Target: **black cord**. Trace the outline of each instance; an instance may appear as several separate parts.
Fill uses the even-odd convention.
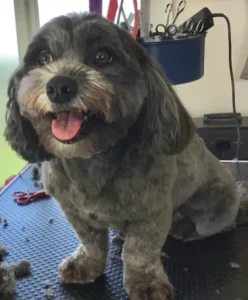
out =
[[[240,159],[239,158],[240,144],[240,130],[237,116],[236,111],[236,100],[235,87],[233,71],[232,62],[232,49],[231,30],[231,26],[230,22],[228,18],[225,14],[221,13],[212,14],[212,17],[220,17],[225,19],[227,23],[228,31],[228,37],[229,57],[229,67],[231,82],[232,94],[232,98],[233,116],[236,126],[237,132],[237,136],[236,155],[236,160]]]

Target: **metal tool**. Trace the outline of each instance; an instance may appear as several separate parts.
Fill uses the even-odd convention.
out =
[[[177,9],[176,14],[171,24],[166,26],[166,34],[171,37],[176,35],[177,34],[181,31],[179,27],[175,25],[175,23],[179,16],[184,10],[186,6],[186,0],[183,0],[179,2]]]
[[[166,34],[166,26],[163,24],[161,23],[157,25],[155,29],[155,33],[152,35],[157,36],[162,36]],[[162,31],[159,31],[159,28],[162,28]]]
[[[205,32],[214,26],[213,16],[211,11],[207,8],[205,7],[185,21],[181,24],[178,26],[183,29],[182,33],[190,33],[187,29],[188,27],[192,30],[188,25],[194,23],[192,24],[196,24],[201,20],[202,20],[204,24],[204,27],[201,33]]]
[[[173,36],[168,36],[167,31],[167,29],[164,24],[158,24],[155,29],[155,31],[152,35],[155,39],[156,37],[161,40],[167,39],[171,39],[172,37]],[[159,28],[162,28],[162,30],[159,30]]]
[[[184,32],[188,32],[188,34],[192,34],[194,26],[194,24],[192,20],[190,18],[183,27],[181,26],[177,26],[174,24],[169,25],[167,29],[167,34],[172,37],[173,36],[178,35],[180,34],[181,36]]]
[[[167,28],[169,24],[170,17],[172,10],[172,5],[173,4],[169,3],[166,5],[165,12],[165,16],[167,16],[166,18],[165,27]]]
[[[180,30],[183,32],[189,32],[187,33],[192,34],[196,35],[195,34],[203,32],[204,26],[204,22],[203,20],[199,20],[196,24],[192,21],[194,20],[189,19],[186,23],[184,27]]]
[[[18,191],[13,193],[13,195],[17,203],[17,204],[22,205],[26,205],[38,199],[43,198],[48,196],[45,191],[46,190],[42,190],[44,189],[34,192],[26,192]]]
[[[172,36],[171,37],[176,35],[179,31],[178,27],[174,24],[169,25],[166,29],[166,32],[168,36]]]
[[[153,33],[153,36],[159,36],[161,38],[165,37],[165,36],[167,32],[167,28],[169,24],[171,12],[172,12],[172,3],[168,3],[166,6],[165,11],[165,24],[163,24],[161,23],[157,25],[155,29],[155,33]],[[162,31],[159,31],[159,28],[162,28]]]
[[[192,32],[194,25],[193,21],[190,19],[186,22],[186,23],[184,27],[183,26],[182,30],[188,32]]]
[[[186,0],[181,0],[183,1],[180,1],[178,5],[176,14],[171,24],[172,25],[174,25],[179,16],[184,10],[186,6],[187,2],[186,4]]]
[[[203,20],[200,20],[197,24],[195,30],[193,32],[195,33],[193,34],[200,33],[202,32],[204,28],[204,24]]]
[[[190,35],[195,35],[195,34],[203,32],[204,28],[204,24],[203,20],[198,21],[195,25],[192,19],[191,21],[190,18],[186,23],[184,27],[180,26],[173,25],[169,25],[167,29],[167,34],[172,37],[176,35],[180,35],[187,36],[187,34]],[[186,32],[188,33],[185,33]]]

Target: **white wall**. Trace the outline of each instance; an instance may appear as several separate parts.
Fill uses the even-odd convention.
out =
[[[175,88],[185,106],[194,118],[200,116],[204,113],[217,112],[225,112],[232,111],[231,96],[230,78],[228,66],[227,28],[224,19],[215,19],[215,26],[209,30],[206,40],[205,57],[205,74],[203,78],[194,82],[175,86]],[[248,53],[248,0],[187,0],[187,5],[185,10],[181,15],[177,22],[179,24],[192,15],[204,7],[208,7],[212,13],[223,13],[227,15],[230,20],[232,28],[233,56],[233,64],[235,79],[236,89],[237,111],[239,111],[244,115],[248,115],[248,81],[240,80],[239,78]],[[151,11],[151,23],[156,24],[163,22],[165,18],[164,9],[166,2],[163,0],[151,0],[152,4]]]

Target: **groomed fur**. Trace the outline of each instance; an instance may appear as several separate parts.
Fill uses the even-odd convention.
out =
[[[124,287],[132,300],[160,300],[173,299],[173,288],[168,279],[160,260],[160,252],[168,234],[184,240],[200,239],[234,226],[239,205],[235,183],[230,173],[206,148],[202,140],[195,132],[192,120],[170,85],[158,64],[149,57],[144,49],[129,34],[101,17],[93,15],[70,14],[53,20],[41,28],[29,46],[23,63],[11,79],[9,87],[9,99],[5,135],[12,148],[25,159],[31,162],[44,161],[44,183],[47,193],[55,197],[82,243],[74,253],[60,264],[60,274],[65,282],[83,283],[94,280],[105,271],[108,244],[108,226],[125,233],[125,242],[123,251],[124,269]],[[65,143],[55,138],[51,129],[52,115],[62,110],[70,111],[74,109],[84,112],[89,111],[96,116],[96,122],[83,124],[84,135],[72,143]],[[57,75],[73,78],[78,86],[77,95],[67,103],[53,103],[46,93],[46,84]],[[45,65],[37,65],[39,53],[46,50],[52,59]],[[96,61],[98,51],[106,51],[111,58],[103,65],[99,65]]]

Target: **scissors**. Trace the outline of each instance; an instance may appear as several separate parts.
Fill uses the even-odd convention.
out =
[[[204,24],[203,20],[200,20],[197,24],[195,30],[194,29],[194,34],[199,33],[201,33],[204,29]]]
[[[164,24],[158,24],[155,29],[155,32],[152,34],[154,38],[155,37],[158,36],[160,40],[169,39],[173,38],[172,37],[172,35],[168,34],[168,28],[170,27],[169,25],[167,29]],[[159,27],[163,28],[162,29],[162,31],[159,31]]]
[[[178,5],[176,14],[171,24],[172,25],[174,25],[179,16],[184,10],[186,6],[186,0],[181,0],[183,1],[180,1]]]
[[[165,12],[165,16],[167,15],[165,26],[167,28],[169,24],[170,17],[172,10],[172,5],[173,4],[169,3],[166,5]]]
[[[183,26],[170,25],[169,25],[167,29],[167,33],[169,36],[173,36],[177,34],[185,35],[185,33],[187,33],[191,35],[195,35],[195,34],[203,32],[205,26],[203,20],[198,21],[194,29],[195,22],[194,24],[193,20],[188,20],[183,28],[181,27]]]
[[[14,198],[15,197],[17,204],[22,205],[26,205],[33,201],[34,201],[40,198],[44,198],[44,197],[48,196],[45,191],[44,189],[43,189],[36,192],[26,192],[18,191],[13,193]]]
[[[157,25],[155,29],[155,34],[154,32],[153,36],[157,36],[164,37],[166,35],[167,29],[169,23],[170,17],[172,10],[172,4],[170,3],[169,2],[166,6],[165,11],[166,20],[165,24],[160,23],[160,24]],[[160,26],[162,29],[162,31],[159,31]]]
[[[177,28],[179,27],[175,25],[175,23],[179,16],[184,10],[186,6],[186,0],[181,0],[183,1],[180,1],[178,5],[176,14],[172,22],[169,26],[166,27],[166,34],[167,32],[168,36],[172,36],[176,35],[180,30],[181,32],[180,28]]]
[[[194,34],[202,32],[204,29],[204,24],[203,20],[198,21],[194,30],[194,25],[195,25],[193,21],[194,20],[189,19],[186,23],[184,29],[183,27],[183,31],[190,32],[188,33]]]
[[[180,30],[179,29],[175,24],[173,24],[169,25],[166,29],[166,32],[168,36],[172,36],[171,37],[176,35]]]
[[[194,25],[194,23],[190,18],[186,23],[183,29],[183,31],[192,32]]]
[[[162,36],[166,34],[166,26],[163,24],[161,23],[157,25],[155,29],[155,33],[152,35],[158,36]],[[162,28],[162,31],[159,31],[159,28]]]

